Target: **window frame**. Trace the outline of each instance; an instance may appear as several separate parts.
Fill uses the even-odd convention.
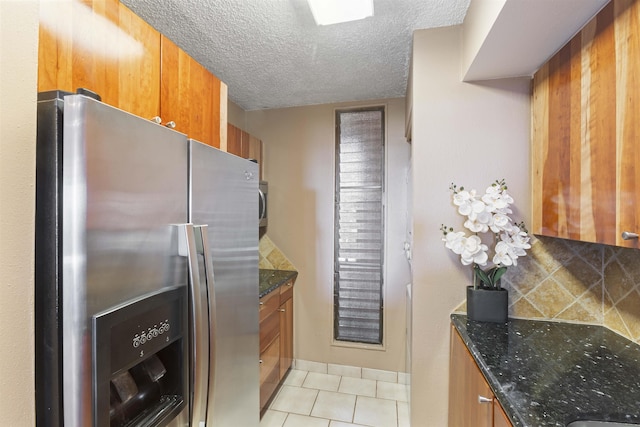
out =
[[[361,106],[349,108],[334,108],[335,131],[334,138],[334,185],[333,189],[334,203],[334,218],[333,273],[332,290],[333,294],[332,333],[332,344],[336,346],[365,348],[384,351],[386,334],[385,309],[386,274],[386,246],[387,242],[386,229],[386,221],[387,209],[386,202],[387,194],[386,190],[387,184],[387,151],[388,147],[387,126],[387,109],[386,105],[375,104],[377,105]],[[341,114],[349,113],[366,112],[379,111],[381,115],[380,123],[381,151],[380,202],[380,253],[379,314],[378,332],[379,338],[378,342],[372,342],[339,338],[338,329],[338,291],[339,257],[340,221],[338,199],[340,188],[340,162]]]

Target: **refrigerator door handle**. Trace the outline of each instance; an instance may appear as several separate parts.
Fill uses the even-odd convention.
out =
[[[196,238],[196,234],[200,234],[199,229],[191,224],[186,224],[179,226],[184,229],[180,234],[179,255],[187,257],[189,274],[189,310],[192,335],[190,337],[191,344],[189,353],[190,357],[190,377],[191,397],[189,418],[191,426],[201,426],[206,421],[208,381],[208,345],[205,333],[207,327],[205,319],[208,319],[208,313],[203,313],[207,308],[206,304],[207,298],[206,294],[207,289],[200,280],[200,271],[198,263],[198,252],[197,247],[199,238]]]
[[[266,198],[263,191],[259,189],[258,191],[261,202],[261,206],[262,208],[260,212],[259,213],[259,220],[260,220],[264,219],[266,212]]]
[[[208,338],[209,344],[209,375],[208,379],[209,383],[209,387],[207,407],[212,407],[213,403],[213,393],[215,380],[216,348],[215,343],[217,324],[214,310],[215,304],[214,279],[214,274],[212,261],[212,257],[208,240],[208,225],[196,225],[194,229],[199,230],[198,249],[199,254],[202,255],[204,260],[205,284],[207,291],[209,312],[209,334]]]

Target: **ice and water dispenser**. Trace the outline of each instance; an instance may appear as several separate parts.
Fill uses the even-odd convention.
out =
[[[156,293],[93,316],[93,335],[94,415],[93,426],[166,426],[188,403],[188,355],[187,346],[188,336],[186,298],[187,294],[184,285]]]

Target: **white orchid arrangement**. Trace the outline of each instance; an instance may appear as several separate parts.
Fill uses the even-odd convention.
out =
[[[478,195],[475,189],[468,191],[452,183],[450,188],[454,205],[458,207],[458,213],[465,217],[464,227],[473,233],[469,237],[462,231],[457,232],[443,224],[440,228],[444,235],[445,246],[459,256],[463,265],[473,265],[474,279],[474,288],[500,289],[500,279],[511,265],[517,265],[517,258],[526,255],[526,249],[531,248],[529,236],[523,222],[514,223],[509,215],[513,213],[510,207],[514,202],[513,198],[508,194],[506,182],[502,179],[493,183],[482,196]],[[489,248],[478,235],[489,232],[493,234],[495,245],[493,249],[492,267],[484,270],[479,266],[486,266],[489,260]]]

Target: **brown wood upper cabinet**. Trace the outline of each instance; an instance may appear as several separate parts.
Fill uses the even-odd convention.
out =
[[[243,138],[242,135],[243,131],[240,129],[229,123],[228,122],[227,129],[227,142],[226,151],[233,154],[245,158],[245,156],[242,156],[243,152],[242,147],[242,142]]]
[[[603,9],[566,45],[535,74],[533,85],[533,130],[532,134],[533,198],[533,217],[532,232],[536,234],[621,246],[638,247],[637,240],[623,240],[622,232],[640,233],[640,170],[634,167],[640,164],[640,36],[640,2],[633,0],[614,0]]]
[[[161,36],[161,80],[160,117],[164,120],[170,120],[175,122],[175,129],[199,141],[218,148],[226,133],[226,116],[222,124],[221,112],[226,112],[226,85],[217,78],[166,37]]]
[[[262,165],[263,161],[262,144],[261,140],[251,135],[247,132],[229,123],[227,126],[227,140],[226,151],[241,157],[248,159],[253,159],[257,160],[260,168],[260,180],[262,177]]]
[[[87,88],[99,94],[104,102],[142,117],[150,118],[158,115],[160,111],[160,34],[117,0],[88,0],[68,2],[42,2],[40,6],[39,50],[38,55],[38,91],[60,90],[75,92],[77,88]]]
[[[511,427],[511,424],[474,360],[455,328],[451,325],[449,380],[449,427]]]
[[[99,94],[103,102],[144,118],[160,117],[164,126],[173,121],[176,130],[204,143],[217,147],[226,139],[227,86],[172,42],[154,29],[117,0],[85,0],[70,2],[43,2],[41,6],[38,77],[38,91],[61,90],[72,92],[81,87],[89,89]]]

